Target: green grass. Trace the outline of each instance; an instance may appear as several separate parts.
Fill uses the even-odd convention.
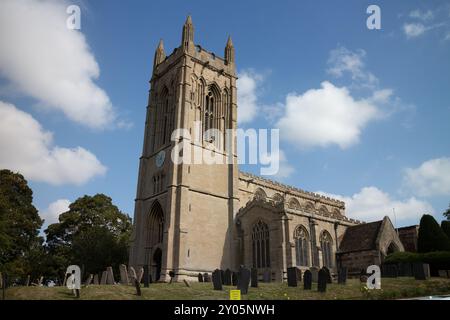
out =
[[[450,279],[434,278],[422,281],[411,278],[399,278],[393,279],[383,278],[381,282],[381,290],[375,290],[365,291],[360,289],[364,286],[356,279],[350,279],[346,285],[328,284],[326,293],[317,293],[317,284],[313,284],[313,290],[303,290],[303,283],[299,283],[299,287],[288,287],[286,283],[260,283],[258,288],[249,288],[249,294],[241,296],[243,300],[307,300],[326,299],[330,300],[341,299],[394,299],[443,294],[450,294]],[[152,299],[161,300],[168,299],[187,300],[216,299],[229,299],[229,291],[236,287],[224,286],[223,291],[214,291],[212,283],[191,283],[189,288],[183,283],[176,283],[170,284],[159,283],[151,284],[149,288],[142,288],[142,297],[137,296],[134,286],[110,285],[82,287],[80,300],[147,300]],[[24,300],[62,300],[66,299],[71,300],[76,299],[70,290],[64,287],[11,287],[6,290],[6,299]]]

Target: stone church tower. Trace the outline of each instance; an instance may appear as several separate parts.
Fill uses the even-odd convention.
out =
[[[155,52],[147,110],[144,141],[140,164],[134,216],[134,227],[130,255],[130,265],[137,267],[148,266],[153,280],[167,280],[170,271],[174,271],[177,280],[194,277],[200,272],[209,272],[217,268],[236,268],[233,253],[233,220],[238,208],[238,189],[239,177],[235,138],[229,146],[224,141],[225,129],[236,129],[237,120],[235,55],[231,37],[227,42],[223,59],[194,43],[194,28],[190,15],[183,26],[181,44],[167,57],[161,40]],[[176,144],[190,145],[193,160],[195,151],[209,151],[214,144],[216,153],[227,155],[228,163],[216,164],[188,163],[175,164],[172,158]],[[182,138],[178,135],[172,139],[172,132],[176,129],[186,129]],[[207,134],[207,129],[219,129],[222,134]]]

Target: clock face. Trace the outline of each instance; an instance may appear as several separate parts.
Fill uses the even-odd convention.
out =
[[[165,157],[165,152],[166,151],[162,150],[156,155],[156,165],[159,169],[164,163]]]

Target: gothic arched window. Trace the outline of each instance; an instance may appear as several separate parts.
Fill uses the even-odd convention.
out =
[[[164,215],[161,207],[159,202],[155,202],[151,209],[150,214],[148,220],[148,247],[152,247],[163,242],[164,222]]]
[[[331,236],[327,231],[323,231],[320,238],[320,242],[322,251],[323,265],[329,268],[333,267],[332,258],[332,240]]]
[[[267,224],[261,221],[260,221],[253,225],[252,234],[253,260],[253,267],[258,268],[266,268],[270,267],[270,256],[269,233],[269,229]]]
[[[296,248],[296,262],[297,266],[308,266],[309,264],[309,238],[308,233],[305,227],[301,225],[298,225],[294,232],[294,236]]]

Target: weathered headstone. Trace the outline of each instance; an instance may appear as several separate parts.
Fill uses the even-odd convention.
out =
[[[330,284],[332,283],[332,279],[330,270],[325,266],[322,268],[326,271],[327,275],[327,283]]]
[[[25,286],[29,286],[30,282],[30,275],[28,275],[26,281]]]
[[[247,294],[248,292],[248,288],[249,286],[251,273],[249,269],[246,268],[241,266],[239,271],[238,274],[237,289],[241,290],[241,294]]]
[[[321,292],[326,292],[326,290],[328,279],[328,273],[326,269],[323,268],[319,270],[318,277],[318,291]]]
[[[107,284],[110,285],[114,285],[115,283],[115,281],[112,267],[110,266],[111,267],[107,267]]]
[[[142,267],[141,266],[138,270],[137,274],[135,275],[138,277],[136,277],[139,283],[142,283],[142,280],[144,272],[144,268]]]
[[[232,285],[235,286],[237,285],[238,277],[237,272],[234,272],[233,270],[232,275]]]
[[[254,288],[258,287],[258,269],[256,268],[252,268],[251,271],[251,287],[256,287]]]
[[[296,267],[297,275],[297,281],[300,282],[302,281],[302,273],[301,269],[297,268]]]
[[[224,275],[225,279],[224,280],[224,284],[229,286],[230,285],[232,284],[232,274],[230,269],[226,269]]]
[[[217,269],[213,271],[212,275],[212,279],[214,290],[222,290],[222,285],[221,270]]]
[[[132,278],[132,282],[133,282],[135,287],[137,296],[141,296],[141,290],[140,283],[137,278]]]
[[[311,267],[310,269],[312,277],[312,281],[314,282],[318,282],[318,276],[319,268],[315,267]]]
[[[263,273],[263,282],[268,283],[272,282],[271,281],[272,276],[271,271],[270,269],[265,269]]]
[[[136,272],[133,266],[130,266],[128,269],[128,278],[131,282],[132,285],[134,285],[134,279],[138,280]]]
[[[297,287],[297,268],[295,267],[291,267],[287,268],[287,278],[288,286],[291,287]]]
[[[221,275],[222,286],[223,285],[225,285],[225,271],[221,269],[220,271]]]
[[[100,284],[102,285],[106,285],[107,283],[107,274],[108,274],[106,270],[104,271],[103,272],[101,278]]]
[[[119,266],[120,276],[120,283],[123,285],[128,285],[129,283],[129,281],[127,269],[126,265],[122,264]]]
[[[210,277],[208,273],[204,273],[203,276],[204,283],[205,282],[210,282]]]
[[[346,267],[342,267],[338,269],[338,284],[344,284],[345,286],[346,282],[348,273],[347,274],[347,269]]]
[[[203,282],[203,276],[200,272],[198,275],[198,282]]]
[[[446,278],[447,278],[447,271],[445,270],[438,270],[438,273],[439,277]]]
[[[95,274],[93,280],[93,285],[99,285],[99,278],[98,274]]]
[[[90,285],[92,283],[93,279],[93,274],[90,274],[87,279],[85,283],[86,286]]]
[[[304,290],[311,290],[312,284],[312,274],[310,270],[306,270],[303,275]]]
[[[418,262],[420,263],[414,263],[413,266],[414,276],[416,280],[425,280],[429,278],[430,276],[429,264],[422,263]]]
[[[150,284],[149,277],[150,279],[149,274],[149,269],[148,265],[144,265],[143,268],[143,275],[144,287],[147,288],[149,287],[149,282]]]

